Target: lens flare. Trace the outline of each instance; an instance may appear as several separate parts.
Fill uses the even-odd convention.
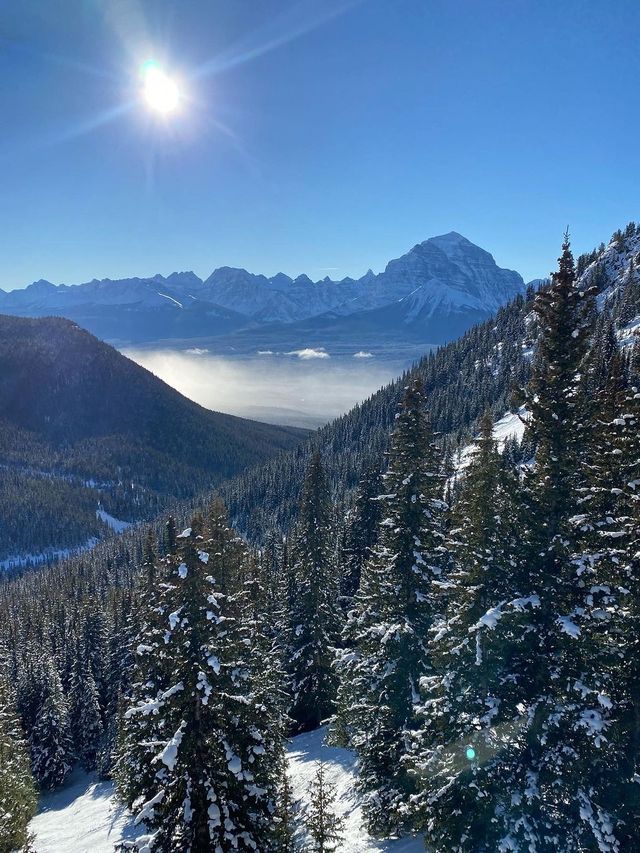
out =
[[[143,82],[143,96],[149,108],[162,114],[167,114],[176,110],[180,103],[181,98],[179,89],[175,81],[166,74],[155,60],[149,60],[143,64],[141,71]]]

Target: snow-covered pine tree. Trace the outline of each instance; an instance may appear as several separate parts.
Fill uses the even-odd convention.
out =
[[[280,766],[280,780],[278,789],[274,819],[274,853],[295,853],[299,848],[296,840],[298,824],[298,813],[299,803],[295,800],[287,768],[287,763],[284,759]]]
[[[139,821],[144,821],[151,834],[144,841],[154,853],[183,853],[210,850],[219,853],[229,850],[271,850],[275,793],[269,786],[273,773],[269,723],[272,717],[264,696],[257,702],[249,659],[254,650],[248,646],[241,621],[245,549],[228,524],[223,504],[215,500],[206,523],[197,515],[190,526],[176,537],[176,549],[168,556],[168,569],[160,582],[159,605],[154,603],[148,623],[153,624],[158,612],[164,633],[160,642],[155,629],[139,636],[134,700],[124,714],[125,748],[119,758],[117,774],[120,789],[130,801]]]
[[[291,606],[289,622],[287,658],[286,662],[291,696],[290,716],[294,722],[294,730],[300,732],[314,729],[333,712],[338,679],[333,668],[334,649],[339,639],[342,625],[342,615],[339,603],[339,583],[332,539],[332,513],[329,489],[319,454],[314,454],[305,479],[298,517],[290,548],[291,571],[295,582],[295,596]]]
[[[383,516],[378,541],[365,567],[345,633],[347,650],[337,664],[341,679],[336,726],[339,733],[350,741],[359,758],[359,787],[364,796],[364,809],[368,827],[374,834],[385,835],[402,831],[408,823],[408,800],[414,792],[414,781],[403,764],[409,741],[408,730],[414,728],[420,678],[434,674],[428,644],[429,633],[443,608],[442,591],[446,585],[443,523],[442,478],[420,381],[408,385],[392,433],[388,470],[383,479],[385,494],[379,496]]]
[[[314,853],[338,853],[342,848],[344,837],[344,820],[337,816],[334,811],[336,787],[326,777],[325,766],[321,760],[317,765],[316,774],[309,788],[310,803],[305,819],[306,828],[310,841],[309,846],[305,848]]]
[[[285,687],[285,675],[282,660],[282,651],[278,639],[274,635],[268,605],[269,594],[261,571],[262,565],[255,556],[247,553],[244,558],[245,579],[242,591],[240,621],[240,643],[244,650],[244,677],[246,684],[246,712],[244,718],[246,729],[246,742],[243,749],[249,756],[250,768],[257,786],[265,791],[279,792],[283,772],[286,767],[285,736],[290,722],[286,713],[288,697]],[[275,811],[275,800],[272,804]]]
[[[522,735],[522,752],[514,755],[509,768],[512,779],[509,795],[516,810],[505,809],[497,823],[504,823],[505,837],[542,848],[551,843],[568,851],[588,849],[617,852],[616,815],[610,812],[606,778],[619,759],[607,739],[611,705],[610,652],[608,644],[600,642],[599,603],[595,607],[591,588],[598,583],[575,557],[576,516],[580,514],[584,478],[583,453],[591,438],[587,403],[580,393],[580,378],[592,325],[591,298],[578,285],[569,244],[565,238],[558,271],[552,278],[551,287],[535,300],[541,330],[527,403],[532,413],[532,432],[536,442],[535,465],[525,482],[527,561],[531,568],[529,593],[539,596],[540,605],[531,611],[528,632],[512,658],[522,686],[522,707],[526,722]]]
[[[17,692],[18,709],[28,738],[34,778],[41,788],[52,789],[62,784],[70,771],[74,761],[73,746],[70,729],[68,703],[64,695],[60,678],[52,658],[47,652],[31,649],[19,677]]]
[[[31,772],[28,748],[19,721],[12,694],[4,673],[0,673],[0,853],[10,853],[23,846],[27,839],[28,824],[36,810],[37,796],[33,778]]]
[[[578,549],[573,558],[585,587],[584,614],[581,625],[581,637],[602,664],[593,681],[583,680],[580,689],[593,707],[587,720],[601,732],[602,746],[592,761],[590,778],[592,789],[600,798],[585,806],[585,819],[596,826],[600,811],[612,815],[610,835],[599,847],[604,850],[621,851],[638,849],[640,845],[640,792],[638,784],[640,764],[640,522],[640,394],[635,387],[625,388],[623,360],[618,352],[600,399],[599,416],[595,431],[596,438],[584,464],[586,484],[582,491],[581,513],[573,519],[578,531]]]
[[[422,705],[407,764],[415,775],[417,792],[412,801],[415,827],[425,832],[426,843],[435,850],[485,850],[482,844],[490,831],[492,802],[487,796],[496,772],[494,756],[513,716],[517,716],[510,684],[509,647],[513,637],[499,625],[503,610],[523,610],[528,604],[521,596],[516,560],[518,537],[517,476],[498,452],[489,411],[482,418],[476,448],[456,490],[458,497],[452,511],[452,526],[446,539],[451,561],[446,619],[431,642],[431,654],[437,665],[436,672],[421,679]]]
[[[531,434],[536,444],[535,465],[525,481],[521,553],[517,562],[527,570],[517,578],[526,607],[501,609],[497,625],[511,640],[504,654],[508,667],[499,682],[508,685],[510,701],[517,713],[496,728],[493,749],[468,753],[471,770],[468,784],[476,789],[478,807],[483,818],[470,833],[465,826],[435,850],[480,853],[495,851],[560,849],[569,853],[590,850],[612,853],[619,850],[615,835],[615,816],[610,813],[603,767],[618,760],[606,739],[609,724],[608,655],[593,639],[590,623],[594,613],[588,602],[591,587],[574,561],[575,517],[579,508],[581,475],[580,452],[587,436],[584,401],[580,395],[580,373],[589,334],[589,296],[578,288],[569,243],[565,240],[558,270],[549,288],[538,293],[535,305],[541,331],[526,402],[531,412]],[[478,621],[496,621],[497,614],[490,611]]]
[[[623,285],[622,300],[620,311],[620,320],[621,324],[626,324],[636,318],[640,313],[640,274],[632,257],[629,264]]]
[[[362,568],[368,558],[376,540],[381,519],[380,510],[381,503],[376,499],[380,494],[382,482],[378,464],[372,464],[366,468],[360,481],[353,508],[347,517],[344,553],[344,559],[341,575],[341,592],[343,609],[347,612],[359,587]]]
[[[138,606],[138,598],[132,590],[128,589],[122,592],[118,607],[114,609],[110,625],[109,648],[109,657],[106,677],[108,686],[109,698],[105,711],[105,722],[101,748],[97,758],[96,766],[99,776],[104,779],[111,778],[113,763],[117,759],[118,721],[123,711],[123,697],[129,690],[134,658],[132,651],[133,640],[139,631],[138,620],[142,608]]]
[[[167,582],[171,568],[171,557],[158,558],[149,536],[144,546],[142,571],[139,576],[136,593],[137,606],[131,614],[126,630],[130,634],[137,624],[139,632],[134,633],[130,653],[130,677],[119,684],[120,692],[116,695],[117,707],[111,710],[117,727],[110,734],[113,744],[113,763],[112,774],[121,797],[131,807],[142,791],[150,790],[154,786],[157,768],[151,765],[147,748],[140,749],[140,744],[148,737],[149,721],[145,713],[125,715],[129,707],[149,702],[163,693],[171,676],[169,660],[166,653],[167,623],[170,605],[166,595],[174,588]],[[164,527],[164,544],[168,549],[173,542],[171,554],[176,554],[176,531],[174,519],[170,517]],[[150,714],[155,712],[150,705]]]
[[[74,755],[84,769],[88,771],[95,769],[102,744],[104,732],[101,715],[98,692],[91,668],[80,649],[77,654],[76,663],[72,674],[69,698],[69,711],[71,734],[74,746]]]

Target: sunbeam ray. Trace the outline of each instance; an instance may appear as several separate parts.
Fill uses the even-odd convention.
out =
[[[333,19],[345,13],[366,0],[342,0],[329,9],[329,3],[319,14],[315,8],[313,14],[308,2],[300,2],[280,15],[260,30],[256,31],[227,50],[203,64],[191,75],[192,79],[206,78],[231,69],[279,48],[316,29]]]

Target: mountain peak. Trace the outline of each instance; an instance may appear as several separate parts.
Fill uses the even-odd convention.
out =
[[[453,230],[441,235],[437,235],[430,238],[424,242],[440,242],[471,243],[471,241],[463,235],[456,231]]]

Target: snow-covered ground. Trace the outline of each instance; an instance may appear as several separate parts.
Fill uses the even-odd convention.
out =
[[[113,783],[100,781],[77,770],[63,789],[43,796],[40,801],[38,814],[34,818],[30,827],[35,836],[34,846],[37,853],[114,853],[114,845],[120,841],[133,838],[142,831],[133,825],[133,819],[126,807],[113,800]]]
[[[294,738],[288,748],[289,766],[294,797],[299,798],[304,811],[309,786],[315,775],[318,760],[324,761],[327,780],[336,787],[335,812],[345,819],[345,835],[341,853],[371,853],[375,851],[389,851],[393,853],[424,853],[424,844],[421,838],[408,838],[389,841],[377,841],[371,838],[362,826],[362,813],[354,787],[356,776],[356,762],[354,754],[349,750],[328,746],[325,742],[326,730],[322,728]]]
[[[98,509],[96,511],[96,517],[103,521],[106,524],[115,532],[119,534],[123,532],[128,528],[132,526],[132,523],[118,519],[109,514],[99,505]]]
[[[47,549],[43,552],[13,555],[0,560],[0,570],[5,570],[21,568],[27,566],[31,566],[61,559],[65,559],[92,549],[96,545],[98,541],[95,537],[91,537],[83,544],[72,548],[54,549]]]
[[[493,430],[493,438],[497,442],[499,451],[502,451],[507,440],[515,438],[520,442],[524,434],[525,426],[524,421],[528,419],[531,414],[522,406],[517,413],[507,412],[504,416],[494,423]],[[459,460],[456,467],[458,471],[464,470],[470,463],[473,454],[477,448],[477,444],[473,442],[462,449]]]
[[[36,853],[113,853],[115,844],[126,839],[130,840],[142,833],[142,829],[134,826],[132,817],[125,807],[114,800],[112,783],[98,781],[93,777],[76,771],[62,790],[41,797],[38,813],[31,823],[31,829],[35,836],[34,846]],[[356,771],[354,754],[347,750],[325,745],[325,729],[320,729],[294,738],[289,745],[289,766],[294,797],[301,799],[301,808],[304,812],[309,785],[315,774],[318,760],[325,762],[326,778],[336,786],[336,812],[345,818],[345,840],[340,853],[372,853],[376,851],[388,851],[392,853],[423,853],[423,842],[418,838],[379,842],[371,838],[362,827],[362,815],[354,789]]]

